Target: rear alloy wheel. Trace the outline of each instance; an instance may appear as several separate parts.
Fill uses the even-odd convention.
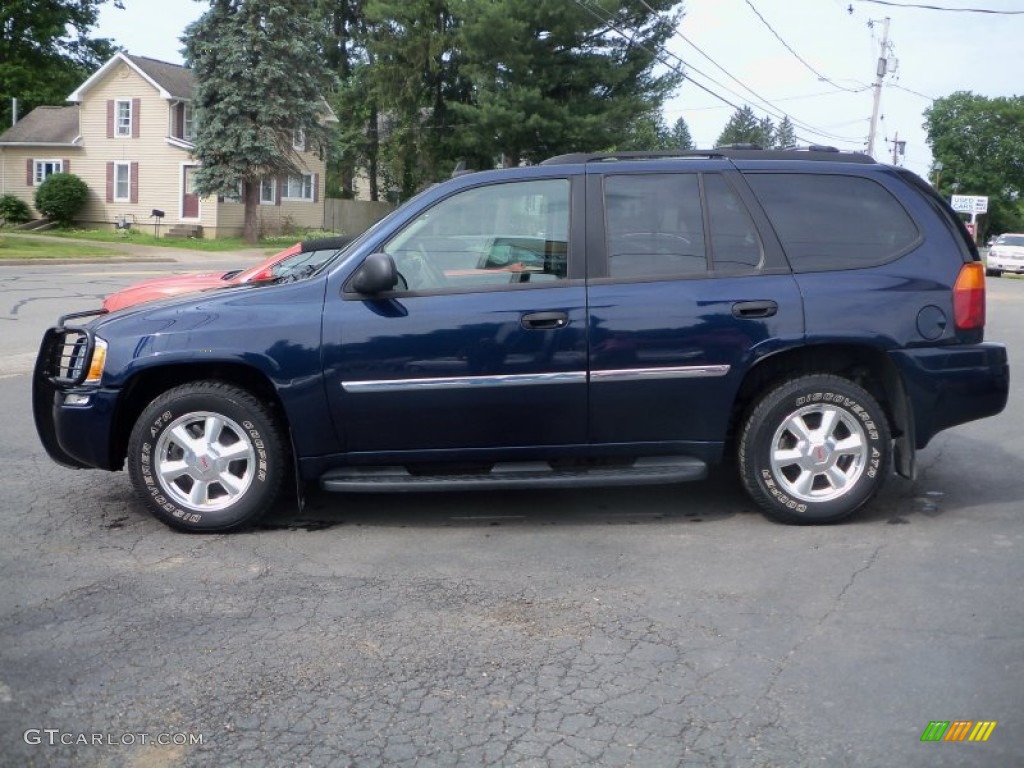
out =
[[[767,515],[782,522],[796,524],[832,523],[847,517],[877,493],[889,472],[891,452],[890,430],[884,411],[867,391],[847,379],[830,375],[813,375],[787,381],[764,395],[751,412],[742,430],[739,447],[740,475],[748,493]]]
[[[134,489],[157,518],[175,529],[192,532],[224,531],[250,525],[273,505],[286,471],[287,455],[276,424],[268,409],[248,392],[225,383],[208,381],[185,384],[163,393],[146,408],[134,426],[129,444],[127,462]]]

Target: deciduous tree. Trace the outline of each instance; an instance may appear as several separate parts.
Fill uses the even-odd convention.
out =
[[[19,99],[19,113],[23,115],[36,106],[63,104],[70,93],[116,50],[109,39],[89,37],[89,32],[97,24],[99,8],[107,0],[0,0],[0,132],[11,124],[11,98]]]
[[[956,191],[961,194],[989,196],[988,231],[999,232],[1024,229],[1024,217],[1021,210],[1021,197],[1024,192],[1024,96],[990,98],[967,92],[957,92],[937,100],[925,111],[927,139],[935,160],[943,164],[938,191],[947,198]]]

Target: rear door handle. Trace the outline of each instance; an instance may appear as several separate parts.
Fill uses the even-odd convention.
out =
[[[732,307],[732,313],[736,318],[746,319],[765,318],[774,316],[778,310],[778,306],[777,302],[770,300],[757,300],[753,301],[735,302]]]
[[[526,314],[522,316],[521,321],[523,328],[530,330],[541,330],[558,329],[566,327],[569,323],[568,313],[555,311],[546,311]]]

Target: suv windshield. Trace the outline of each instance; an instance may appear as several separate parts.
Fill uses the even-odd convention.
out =
[[[1018,235],[1004,235],[999,237],[994,245],[1017,246],[1024,247],[1024,235]]]

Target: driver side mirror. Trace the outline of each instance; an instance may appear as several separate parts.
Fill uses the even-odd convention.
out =
[[[361,294],[377,294],[392,290],[398,282],[396,266],[391,256],[385,253],[378,252],[370,254],[356,271],[349,284],[351,290]]]

